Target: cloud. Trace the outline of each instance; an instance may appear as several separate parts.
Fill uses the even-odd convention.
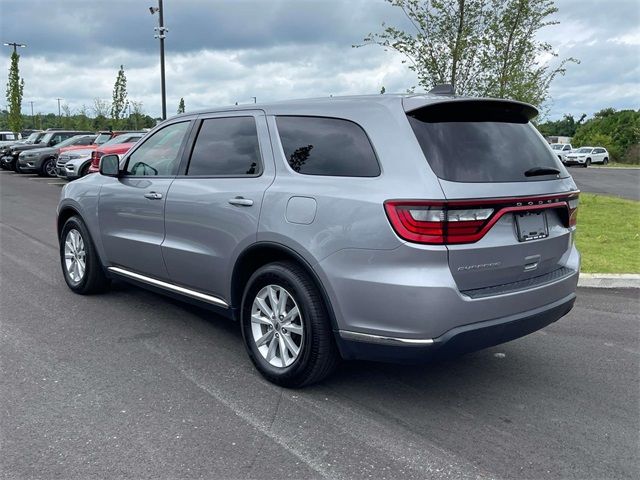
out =
[[[370,32],[380,30],[381,22],[407,28],[402,12],[381,0],[214,0],[164,0],[166,25],[169,29],[166,45],[168,112],[175,112],[180,96],[185,98],[187,110],[250,101],[254,95],[261,101],[360,93],[378,93],[383,84],[388,92],[403,91],[417,83],[415,76],[402,61],[401,56],[377,47],[350,48]],[[21,52],[21,71],[26,81],[24,105],[33,100],[35,110],[45,112],[57,111],[56,98],[62,98],[73,109],[91,105],[94,97],[110,100],[118,66],[123,64],[127,73],[129,98],[143,103],[148,114],[160,115],[158,42],[152,38],[158,17],[149,15],[148,8],[156,0],[112,0],[108,2],[24,0],[3,0],[0,4],[0,24],[5,40],[28,43],[28,47]],[[551,87],[550,118],[567,114],[591,113],[605,107],[638,108],[640,78],[638,56],[638,6],[635,0],[617,0],[607,3],[605,16],[600,0],[557,0],[559,25],[547,27],[540,32],[540,38],[551,43],[560,58],[575,57],[581,59],[581,65],[569,64],[565,77],[559,77]],[[0,64],[8,66],[10,50],[6,48],[0,52]]]

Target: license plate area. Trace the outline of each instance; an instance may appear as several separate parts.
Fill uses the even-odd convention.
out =
[[[518,239],[521,242],[536,240],[548,237],[548,225],[545,211],[533,211],[529,212],[517,213],[514,215]]]

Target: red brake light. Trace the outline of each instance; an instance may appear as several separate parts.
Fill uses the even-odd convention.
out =
[[[390,200],[385,202],[384,207],[393,228],[400,237],[411,242],[427,244],[451,244],[472,243],[481,239],[488,231],[505,213],[521,211],[547,209],[562,209],[565,226],[570,227],[575,225],[578,197],[578,191],[570,194],[542,197],[471,200],[437,201],[411,200]]]
[[[91,155],[91,165],[97,168],[99,165],[100,158],[104,155],[103,152],[100,152],[96,150],[94,150]]]

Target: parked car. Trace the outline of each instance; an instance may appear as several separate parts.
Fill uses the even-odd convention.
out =
[[[96,149],[107,142],[116,137],[121,135],[136,134],[142,133],[139,131],[100,131],[96,139],[92,144],[87,146],[69,147],[66,150],[67,152],[75,150],[91,150]]]
[[[28,144],[26,145],[38,144],[41,140],[44,135],[44,132],[33,132],[28,138],[16,141],[8,141],[0,143],[0,168],[5,169],[11,168],[9,165],[5,166],[4,162],[2,162],[2,158],[7,155],[8,155],[10,147],[17,145],[21,145]]]
[[[56,176],[56,162],[59,153],[64,147],[77,146],[86,146],[92,144],[98,135],[93,134],[91,135],[75,135],[52,147],[38,148],[24,151],[19,154],[16,171],[20,173],[37,173],[43,176]]]
[[[23,151],[45,147],[52,147],[73,136],[81,134],[91,135],[93,132],[68,130],[56,130],[48,129],[36,144],[16,144],[12,145],[0,160],[0,162],[5,169],[11,169],[17,171],[18,167],[18,157]]]
[[[17,134],[17,136],[14,132],[10,131],[0,131],[0,142],[9,141],[16,141],[21,139],[22,138],[21,134]]]
[[[565,165],[579,165],[583,167],[588,167],[593,163],[600,163],[604,165],[607,165],[609,161],[609,155],[607,149],[600,147],[582,147],[565,156]]]
[[[94,158],[97,165],[101,156],[106,153],[113,154],[124,154],[145,134],[141,132],[132,132],[130,133],[123,133],[111,139],[97,148],[89,148],[74,150],[68,150],[60,153],[56,165],[56,173],[58,177],[73,180],[81,177],[93,172],[91,169]]]
[[[565,162],[565,158],[567,154],[571,153],[573,149],[571,144],[553,143],[549,145],[563,163]]]
[[[99,175],[89,175],[63,187],[57,218],[61,266],[66,284],[76,293],[87,294],[104,290],[114,277],[204,305],[239,321],[248,356],[264,377],[282,386],[297,387],[318,381],[330,373],[341,357],[396,361],[423,361],[487,347],[531,333],[563,317],[574,305],[580,258],[574,242],[578,192],[574,181],[529,121],[538,113],[533,106],[515,101],[431,95],[376,95],[241,106],[177,116],[158,125],[124,156],[103,155]]]

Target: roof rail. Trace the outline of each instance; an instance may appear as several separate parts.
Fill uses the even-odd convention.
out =
[[[454,86],[450,84],[438,84],[428,92],[429,94],[438,95],[455,95],[455,93]]]

